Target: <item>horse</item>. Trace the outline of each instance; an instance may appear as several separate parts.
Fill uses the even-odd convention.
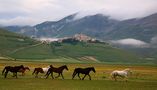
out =
[[[68,67],[65,65],[61,66],[57,68],[52,66],[51,64],[50,67],[47,72],[45,76],[46,76],[46,80],[51,73],[52,80],[53,78],[54,80],[53,73],[53,72],[58,73],[58,76],[54,78],[58,78],[61,74],[63,80],[64,78],[63,74],[62,74],[64,69],[68,70]]]
[[[73,74],[72,73],[72,78],[73,80],[76,74],[77,74],[80,80],[81,80],[80,76],[80,72],[81,74],[85,74],[83,78],[81,79],[84,80],[84,78],[88,75],[89,76],[89,80],[91,80],[91,76],[89,75],[90,71],[93,71],[95,73],[96,72],[94,67],[89,67],[87,68],[75,68]]]
[[[21,68],[18,72],[21,72],[23,77],[25,74],[26,69],[27,70],[30,71],[29,67],[24,67],[24,69]]]
[[[17,72],[19,72],[20,69],[24,69],[24,66],[23,65],[20,65],[20,66],[14,66],[14,67],[13,66],[5,66],[2,72],[2,75],[4,74],[4,78],[6,78],[9,71],[13,73],[13,77],[15,77],[16,76],[17,79]],[[5,73],[5,74],[4,73]]]
[[[130,73],[131,74],[132,73],[130,69],[128,68],[121,71],[117,70],[116,70],[111,73],[111,78],[115,80],[116,81],[117,81],[117,77],[120,77],[124,79],[125,78],[126,78],[126,82],[129,74]]]
[[[34,69],[33,73],[32,74],[33,76],[35,72],[35,78],[38,78],[38,73],[46,73],[50,67],[49,65],[48,67],[42,68],[39,67]]]

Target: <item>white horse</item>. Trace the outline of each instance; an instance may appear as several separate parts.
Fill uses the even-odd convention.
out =
[[[47,72],[50,67],[51,66],[46,66],[48,67],[42,68],[44,73],[48,73]]]
[[[116,82],[117,80],[117,76],[122,78],[126,80],[127,82],[128,75],[132,73],[130,69],[125,69],[121,71],[117,70],[113,71],[111,74],[111,78],[115,80]]]

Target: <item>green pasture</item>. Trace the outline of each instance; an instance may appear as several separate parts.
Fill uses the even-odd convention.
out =
[[[157,68],[156,66],[152,66],[128,65],[117,65],[94,63],[66,63],[42,62],[32,62],[16,61],[12,61],[0,60],[0,70],[1,72],[5,65],[19,65],[24,64],[22,65],[30,67],[31,71],[26,71],[26,75],[25,76],[21,76],[20,77],[21,73],[18,73],[18,79],[12,77],[12,73],[9,73],[8,78],[4,79],[4,78],[1,74],[0,79],[0,90],[157,90]],[[67,72],[65,69],[63,74],[65,78],[63,81],[61,77],[52,80],[50,76],[48,79],[43,78],[43,75],[45,74],[39,74],[39,78],[34,78],[34,76],[32,74],[34,68],[37,67],[45,67],[51,64],[56,67],[58,67],[65,64],[67,65],[69,69]],[[92,81],[88,80],[88,76],[84,79],[86,80],[79,80],[77,76],[76,76],[73,81],[71,78],[74,68],[79,67],[91,67],[89,66],[94,66],[96,70],[96,73],[91,72],[90,74],[92,78]],[[119,78],[117,82],[113,81],[110,77],[110,73],[114,70],[122,70],[126,68],[130,68],[131,69],[133,73],[129,77],[128,82],[126,82],[123,80]],[[57,74],[54,74],[54,76],[57,76]],[[83,77],[83,75],[80,76]]]
[[[81,42],[76,44],[65,43],[61,43],[58,45],[53,44],[55,43],[47,44],[40,44],[36,46],[31,47],[27,47],[10,54],[9,55],[10,57],[15,58],[20,60],[24,59],[25,60],[37,61],[36,60],[55,62],[76,62],[74,63],[83,62],[100,62],[117,63],[121,63],[144,64],[155,64],[155,59],[154,61],[142,59],[138,56],[129,52],[116,48],[113,47],[107,44],[91,43],[85,43]]]

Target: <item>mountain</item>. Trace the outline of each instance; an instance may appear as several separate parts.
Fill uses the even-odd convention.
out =
[[[87,16],[83,18],[79,19],[75,19],[75,16],[78,14],[75,14],[68,16],[58,21],[47,21],[40,24],[34,25],[36,26],[30,27],[28,29],[28,26],[23,27],[11,26],[5,27],[11,31],[23,34],[28,36],[43,37],[59,37],[72,36],[78,33],[82,33],[90,36],[98,38],[102,38],[103,37],[102,34],[109,31],[112,27],[114,25],[119,21],[111,19],[107,16],[103,16],[102,14],[98,14],[91,16]]]
[[[153,37],[157,36],[157,13],[146,17],[135,19],[137,18],[133,19],[125,20],[120,22],[116,25],[115,26],[113,30],[111,31],[113,32],[106,33],[107,36],[103,38],[113,39],[117,39],[132,38],[143,41],[148,42],[150,42]]]
[[[114,40],[128,38],[132,38],[140,40],[147,42],[150,42],[153,37],[156,36],[157,36],[157,29],[156,31],[157,25],[157,13],[146,17],[141,18],[137,18],[126,20],[120,21],[112,19],[108,16],[105,16],[101,14],[98,14],[84,17],[79,19],[75,18],[77,14],[74,14],[66,17],[58,21],[47,21],[36,25],[31,27],[31,26],[18,27],[16,26],[11,26],[5,27],[11,31],[19,33],[30,36],[39,37],[59,37],[72,36],[79,33],[82,33],[90,36],[93,37],[104,40]]]

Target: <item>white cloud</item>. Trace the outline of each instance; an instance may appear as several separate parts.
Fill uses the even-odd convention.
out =
[[[126,38],[128,39],[115,40],[110,41],[112,44],[123,45],[131,46],[136,47],[148,47],[149,45],[149,44],[143,41],[131,38]]]
[[[57,41],[60,39],[58,38],[47,38],[43,37],[41,38],[37,38],[41,41],[46,41],[50,42]]]
[[[1,16],[0,17],[0,21],[2,21],[2,20],[6,22],[5,24],[11,24],[11,20],[16,19],[19,17],[25,18],[26,19],[21,19],[21,22],[13,22],[13,24],[29,24],[31,25],[45,21],[50,21],[57,20],[64,17],[65,16],[78,12],[81,12],[80,16],[92,15],[98,13],[102,13],[106,15],[110,15],[112,18],[121,19],[125,19],[137,17],[141,17],[149,15],[153,13],[157,12],[157,0],[63,0],[65,1],[61,0],[0,0],[0,12]],[[0,22],[0,24],[3,24],[4,26],[3,22]],[[31,18],[31,23],[30,21]]]
[[[157,36],[155,36],[151,39],[150,43],[151,47],[157,48]]]

